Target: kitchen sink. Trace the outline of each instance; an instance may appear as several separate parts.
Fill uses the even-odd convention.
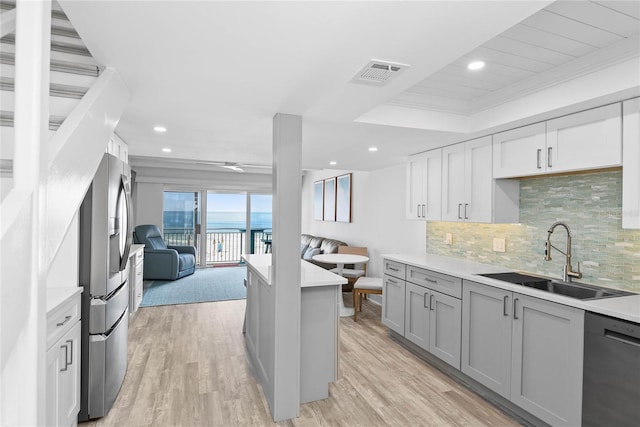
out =
[[[630,295],[634,295],[629,292],[601,287],[593,285],[576,282],[564,282],[560,280],[531,275],[525,273],[515,272],[508,272],[504,273],[478,274],[481,276],[511,283],[569,297],[583,300],[607,298]]]

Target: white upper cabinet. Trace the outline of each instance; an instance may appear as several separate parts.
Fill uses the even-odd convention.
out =
[[[494,178],[506,178],[614,167],[622,165],[621,106],[617,103],[569,115],[496,134],[493,141],[493,170]]]
[[[442,149],[438,149],[415,155],[410,157],[407,163],[407,198],[406,215],[407,219],[428,220],[439,220],[441,217],[441,177]]]
[[[623,150],[624,154],[623,167],[622,212],[622,228],[640,229],[640,98],[634,98],[623,103]]]
[[[620,166],[622,164],[621,105],[619,103],[589,110],[547,121],[546,140],[547,149],[546,164],[547,172],[560,172],[591,169]]]
[[[500,178],[533,175],[540,173],[545,170],[546,128],[545,123],[542,122],[496,134],[493,137],[493,174],[494,178]]]
[[[443,148],[442,155],[442,220],[449,221],[481,222],[486,223],[519,222],[519,182],[511,180],[494,180],[492,172],[492,137],[488,136]]]

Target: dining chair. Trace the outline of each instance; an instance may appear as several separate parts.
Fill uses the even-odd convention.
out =
[[[352,290],[354,284],[358,278],[366,275],[366,263],[362,263],[353,265],[354,268],[343,268],[342,274],[348,281],[347,285],[343,286],[343,291],[348,292]],[[344,246],[338,246],[338,254],[347,254],[368,256],[368,251],[366,247]],[[331,271],[337,274],[339,269],[335,268],[331,270]]]
[[[367,297],[367,295],[374,294],[382,295],[383,288],[382,285],[382,278],[378,277],[361,277],[356,280],[353,290],[354,310],[354,322],[357,321],[357,313],[362,310],[362,299]]]

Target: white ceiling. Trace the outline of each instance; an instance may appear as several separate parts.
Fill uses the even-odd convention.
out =
[[[382,106],[400,106],[418,111],[451,112],[468,115],[530,89],[543,75],[610,46],[637,38],[640,2],[601,2],[497,1],[349,2],[86,1],[58,0],[97,62],[116,69],[131,91],[131,101],[115,131],[130,145],[130,156],[187,159],[266,165],[271,163],[272,117],[277,113],[303,115],[303,167],[309,169],[330,168],[329,160],[337,160],[336,169],[371,170],[403,162],[407,155],[463,139],[465,133],[425,126],[404,127],[362,117]],[[350,83],[353,75],[373,58],[409,64],[410,68],[383,87]],[[489,63],[484,73],[471,76],[464,67],[468,59],[482,57]],[[151,129],[158,124],[169,128],[165,134],[157,134]],[[368,146],[378,146],[378,153],[367,152]],[[163,147],[173,148],[170,154],[161,153]]]

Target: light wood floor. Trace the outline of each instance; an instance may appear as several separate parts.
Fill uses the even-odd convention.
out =
[[[408,351],[388,337],[386,328],[380,323],[380,307],[366,300],[363,305],[363,313],[356,324],[351,318],[341,318],[340,377],[331,387],[329,399],[302,405],[299,418],[280,423],[273,423],[260,387],[246,359],[242,328],[245,300],[140,308],[130,327],[128,372],[116,403],[107,416],[93,422],[79,424],[84,427],[105,426],[283,426],[510,426],[519,424],[476,395]],[[346,306],[351,305],[351,294],[344,293]]]

